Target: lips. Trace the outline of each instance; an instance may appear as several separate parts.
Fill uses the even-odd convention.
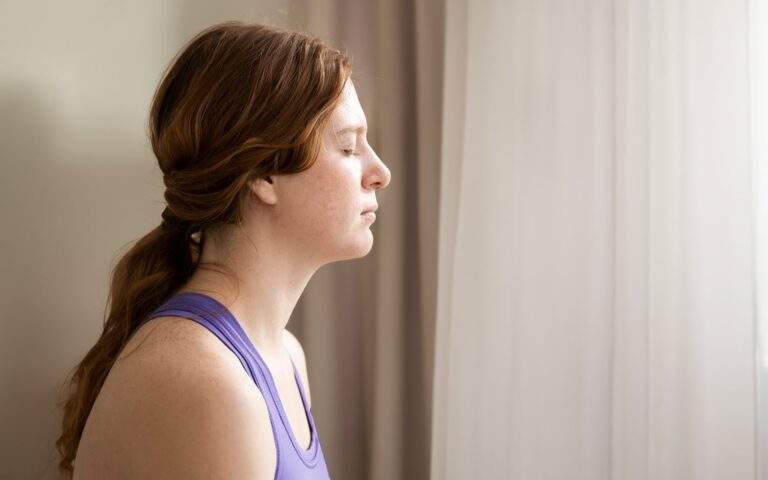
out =
[[[360,213],[363,214],[375,212],[378,208],[378,205],[374,205],[372,206],[367,208],[363,211]]]

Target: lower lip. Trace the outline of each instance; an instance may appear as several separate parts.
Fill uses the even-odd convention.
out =
[[[361,216],[367,219],[374,220],[376,219],[376,214],[373,212],[369,212],[361,214]]]

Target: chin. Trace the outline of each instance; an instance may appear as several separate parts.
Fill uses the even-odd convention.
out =
[[[369,230],[364,239],[360,238],[353,244],[344,249],[343,260],[350,260],[364,257],[368,255],[372,249],[373,245],[373,235]]]
[[[373,245],[373,240],[372,235],[370,240],[371,241],[369,241],[362,245],[357,249],[357,254],[355,258],[357,258],[364,257],[368,255],[372,249]]]

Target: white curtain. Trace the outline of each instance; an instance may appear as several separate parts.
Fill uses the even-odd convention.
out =
[[[757,425],[756,466],[758,479],[762,480],[768,478],[768,304],[768,54],[768,0],[749,0],[749,28],[750,110],[750,151],[752,163],[753,186],[753,208],[755,223],[755,274],[756,340],[757,368],[756,375]]]
[[[766,6],[763,1],[703,0],[451,0],[447,1],[445,90],[442,158],[438,303],[434,394],[432,479],[693,480],[766,478],[765,437],[767,352],[760,362],[768,292],[768,256],[760,247],[768,244],[765,109]]]

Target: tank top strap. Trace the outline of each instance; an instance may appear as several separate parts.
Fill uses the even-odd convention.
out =
[[[229,315],[225,315],[221,305],[210,301],[209,297],[191,292],[176,293],[168,299],[159,307],[152,312],[142,323],[161,316],[178,316],[192,320],[209,330],[236,356],[246,371],[263,394],[268,392],[264,391],[267,383],[261,369],[254,365],[254,359],[243,337],[244,333],[238,323],[229,319]]]
[[[275,479],[286,479],[301,478],[309,480],[328,480],[329,476],[312,412],[308,405],[302,379],[295,364],[291,359],[293,375],[297,385],[310,431],[310,445],[306,450],[298,443],[280,397],[270,370],[242,327],[232,313],[222,304],[212,297],[198,292],[181,292],[173,295],[144,319],[142,323],[160,316],[178,316],[190,319],[200,324],[213,333],[235,354],[264,397],[268,410],[276,447],[277,461]]]

